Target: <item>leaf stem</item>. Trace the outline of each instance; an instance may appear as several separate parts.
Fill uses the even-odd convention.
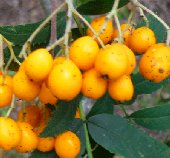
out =
[[[13,44],[4,37],[3,36],[3,40],[6,44],[9,50],[11,55],[9,60],[8,61],[8,62],[5,68],[5,71],[7,71],[9,66],[10,66],[10,65],[13,59],[17,64],[18,62],[18,65],[21,65],[20,61],[19,61],[15,55],[14,51],[12,47],[13,47]]]
[[[28,43],[32,43],[33,40],[36,36],[42,29],[43,28],[44,28],[47,23],[48,25],[48,23],[53,17],[54,16],[62,9],[66,6],[66,2],[63,2],[60,6],[51,13],[39,26],[31,35],[28,39],[23,46],[19,56],[21,59],[22,55],[25,59],[27,56],[26,51],[28,47]]]
[[[86,142],[86,146],[88,157],[89,158],[93,158],[91,145],[90,142],[89,138],[88,131],[86,123],[83,124],[85,134]],[[84,123],[86,121],[86,117],[83,109],[82,102],[82,100],[79,105],[81,119],[83,120]]]
[[[102,48],[105,48],[105,46],[102,41],[98,36],[97,33],[89,23],[76,9],[72,8],[72,12],[81,19],[84,23],[93,33],[96,37],[100,44]]]
[[[4,73],[4,67],[3,69],[4,64],[4,60],[3,47],[3,37],[0,33],[0,70],[2,73],[3,75]]]
[[[64,41],[64,37],[61,37],[61,38],[57,40],[52,44],[49,46],[45,48],[49,51],[53,50],[57,45],[58,45]]]
[[[143,11],[140,7],[138,7],[140,15],[144,20],[145,22],[147,27],[149,27],[149,22]]]
[[[128,24],[132,25],[133,23],[135,12],[135,8],[136,7],[132,6],[128,19]]]
[[[10,113],[11,113],[15,106],[15,96],[13,95],[12,101],[10,106],[6,114],[6,117],[9,117]]]
[[[126,111],[126,109],[125,109],[123,104],[120,104],[120,106],[122,110],[127,118],[129,117],[129,115]]]

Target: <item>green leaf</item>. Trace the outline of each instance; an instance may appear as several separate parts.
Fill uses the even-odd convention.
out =
[[[83,121],[80,119],[75,119],[70,123],[69,127],[69,131],[70,130],[76,134],[80,139],[81,143],[81,150],[79,156],[84,154],[85,152],[86,142],[85,138],[85,134],[83,126]]]
[[[162,42],[166,41],[165,40],[166,34],[166,30],[164,26],[154,17],[152,15],[148,15],[147,18],[149,22],[149,28],[150,28],[154,31],[157,41],[157,43]],[[142,26],[146,26],[146,24],[144,20],[140,20],[142,21],[137,25],[137,29],[138,28]]]
[[[101,114],[91,117],[88,121],[88,126],[90,134],[92,137],[96,142],[107,150],[118,155],[122,155],[126,158],[170,158],[170,149],[164,144],[150,137],[140,130],[131,125],[127,120],[118,116],[115,116],[107,114]]]
[[[157,107],[146,108],[135,112],[130,115],[130,119],[131,118],[138,124],[146,128],[153,130],[165,130],[170,129],[170,104],[163,104],[165,105],[155,106]]]
[[[168,84],[169,82],[170,84],[170,78],[168,78],[159,83],[155,83],[151,81],[144,79],[142,75],[138,72],[136,74],[132,74],[132,80],[134,87],[134,95],[132,99],[133,100],[131,100],[127,102],[122,103],[126,105],[131,105],[135,100],[138,95],[145,94],[150,94],[155,91],[159,89],[163,86]]]
[[[115,101],[110,97],[108,93],[106,93],[103,97],[97,100],[89,113],[87,117],[89,117],[93,116],[97,114],[106,113],[113,114],[114,107],[113,106],[115,103]]]
[[[79,6],[84,5],[88,3],[88,2],[95,1],[93,0],[74,0],[74,5],[77,7],[81,7]]]
[[[143,78],[139,72],[136,74],[132,75],[132,81],[134,85],[135,91],[134,97],[135,99],[137,95],[142,94],[149,94],[159,89],[164,85],[165,85],[170,82],[170,78],[167,79],[159,83],[155,83],[150,81]]]
[[[69,125],[70,123],[73,119],[75,115],[77,108],[82,97],[82,96],[79,95],[78,97],[73,100],[68,102],[64,101],[60,101],[56,108],[56,109],[53,113],[52,117],[50,118],[46,128],[45,127],[44,131],[39,135],[43,137],[50,136],[55,136],[69,129]]]
[[[41,20],[40,22],[29,24],[13,26],[0,26],[0,34],[1,34],[5,37],[15,45],[22,46],[30,36],[33,32],[42,22]],[[44,43],[47,44],[49,43],[50,36],[50,32],[51,28],[50,27],[50,23],[48,23],[39,33],[36,37],[33,42],[33,45]],[[66,16],[65,12],[61,12],[57,14],[57,33],[58,37],[61,37],[63,34],[65,30],[66,20]]]
[[[80,37],[82,37],[82,35],[79,30],[78,28],[73,28],[72,31],[72,36],[73,40],[75,40]],[[83,35],[87,34],[84,32],[87,30],[84,28],[83,29],[82,27]]]
[[[59,158],[56,154],[56,153],[53,149],[53,151],[46,152],[42,152],[38,150],[34,150],[29,157],[30,158]]]
[[[110,11],[111,10],[114,3],[114,0],[75,0],[75,4],[77,8],[77,9],[81,14],[88,15],[97,15],[106,13]],[[121,7],[127,4],[128,2],[128,0],[120,0],[119,7]]]

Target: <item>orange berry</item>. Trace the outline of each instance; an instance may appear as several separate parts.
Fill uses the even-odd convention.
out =
[[[125,74],[128,67],[128,59],[126,54],[124,48],[123,44],[115,43],[111,45],[106,45],[106,47],[105,48],[100,50],[97,56],[95,63],[95,69],[100,73],[103,75],[107,75],[110,79],[114,79],[118,78],[124,74]]]
[[[148,48],[147,51],[154,51],[159,48],[162,47],[166,46],[166,44],[164,43],[157,43],[153,45]]]
[[[146,52],[147,49],[151,46],[156,43],[156,39],[155,35],[153,31],[147,27],[141,27],[133,31],[132,35],[130,36],[128,42],[129,40],[128,44],[129,48],[131,48],[134,52],[139,53],[141,54]]]
[[[170,47],[166,46],[164,46],[161,44],[157,45],[155,45],[150,48],[149,49],[145,54],[141,57],[139,65],[139,70],[141,74],[142,74],[144,78],[152,81],[158,83],[156,82],[160,82],[168,77],[170,73]]]
[[[4,85],[0,84],[0,107],[4,107],[9,105],[11,103],[12,99],[12,92],[11,88],[7,85]]]
[[[38,97],[39,97],[40,101],[44,104],[50,104],[54,105],[57,101],[57,98],[53,95],[49,89],[49,87],[48,89],[45,83],[43,83]]]
[[[33,80],[37,82],[44,80],[48,75],[53,65],[53,59],[51,54],[45,49],[41,48],[42,49],[38,49],[34,51],[30,54],[26,60],[25,65],[25,72],[28,77]]]
[[[79,93],[81,89],[82,81],[82,75],[80,71],[74,63],[70,60],[66,60],[61,64],[59,64],[54,67],[49,75],[48,80],[48,86],[50,90],[53,94],[54,95],[59,99],[64,100],[71,100],[76,97]]]
[[[12,77],[8,75],[4,76],[4,80],[3,77],[3,75],[0,75],[0,84],[4,84],[11,88],[12,90]]]
[[[125,74],[128,75],[132,74],[132,73],[134,70],[136,66],[136,59],[135,54],[131,51],[133,50],[129,49],[126,45],[122,45],[124,46],[124,50],[127,56],[128,60],[128,66]]]
[[[25,114],[23,113],[24,111],[22,110],[21,109],[18,113],[18,121],[21,122],[25,122],[29,124],[34,127],[35,127],[39,124],[40,116],[40,108],[34,105],[29,105],[31,106],[27,106],[25,109]]]
[[[42,124],[46,124],[47,123],[49,118],[51,117],[51,113],[52,113],[50,109],[45,107],[45,105],[42,105],[40,112],[40,126]]]
[[[36,149],[38,144],[38,137],[33,131],[33,127],[29,124],[25,122],[18,122],[19,127],[22,134],[21,135],[21,139],[18,145],[16,146],[16,150],[21,153],[26,153]]]
[[[81,90],[82,94],[87,97],[94,99],[98,99],[104,95],[107,89],[107,81],[101,77],[101,75],[94,69],[92,69],[87,71],[83,74],[82,90],[81,88]]]
[[[100,34],[99,37],[103,42],[105,44],[107,44],[112,41],[113,37],[113,30],[114,32],[112,20],[109,20],[104,31],[102,31],[104,32]],[[98,17],[92,20],[92,22],[90,24],[95,31],[98,32],[100,31],[106,19],[106,17],[104,16],[100,16],[102,17]],[[87,34],[88,36],[92,36],[94,35],[92,31],[88,28],[87,30]],[[95,39],[98,43],[99,43],[97,39]]]
[[[40,124],[36,129],[35,127],[34,132],[38,135],[40,135],[42,133],[46,126],[46,123],[44,122],[40,122]]]
[[[88,36],[84,36],[79,38],[73,42],[70,48],[69,56],[72,61],[76,64],[79,69],[83,70],[87,70],[93,67],[94,65],[95,60],[99,50],[98,44],[94,40],[93,38]]]
[[[127,26],[129,25],[127,24],[121,24],[121,30],[123,34],[122,36],[124,40],[124,44],[128,46],[129,36],[133,33],[134,29],[132,26]],[[113,34],[113,37],[116,38],[117,38],[119,33],[118,34],[118,29],[116,29]],[[128,27],[128,30],[127,28]]]
[[[21,138],[21,132],[19,128],[19,127],[15,121],[10,118],[4,117],[0,117],[0,147],[1,147],[5,150],[10,150],[16,146],[17,146]]]
[[[62,56],[59,56],[55,58],[53,62],[53,68],[55,65],[62,64],[66,59],[66,57]]]
[[[37,148],[38,150],[42,152],[46,152],[50,151],[54,149],[55,138],[51,137],[47,137],[45,138],[39,138],[39,142]]]
[[[57,136],[55,142],[55,150],[58,156],[62,158],[73,158],[77,157],[80,152],[80,140],[73,132],[69,131],[68,131],[66,132],[65,132]]]
[[[24,71],[19,71],[14,75],[13,80],[13,88],[12,88],[14,93],[18,98],[28,101],[30,101],[34,99],[38,96],[40,89],[40,85],[37,83],[33,81],[28,78]]]
[[[76,111],[75,118],[78,118],[76,119],[80,118],[80,110],[79,107]]]
[[[122,102],[131,100],[133,96],[134,92],[134,87],[132,82],[130,76],[124,75],[119,78],[115,80],[110,80],[109,83],[108,87],[108,91],[112,99],[114,99],[114,100]]]

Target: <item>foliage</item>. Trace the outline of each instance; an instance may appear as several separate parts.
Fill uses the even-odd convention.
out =
[[[115,111],[114,106],[118,103],[110,97],[108,93],[96,101],[85,119],[74,119],[76,111],[81,102],[82,98],[81,94],[73,100],[69,101],[59,101],[55,107],[48,105],[52,110],[52,115],[40,137],[56,136],[68,130],[73,131],[80,138],[81,144],[81,149],[79,157],[84,157],[87,153],[86,131],[84,125],[87,124],[93,148],[97,143],[98,147],[93,152],[96,158],[101,156],[107,158],[111,158],[114,154],[123,156],[127,158],[170,158],[170,148],[162,142],[160,142],[146,134],[143,130],[139,129],[139,126],[152,130],[161,131],[170,130],[170,106],[168,102],[162,104],[160,103],[153,107],[141,109],[134,112],[125,118],[118,116],[114,114]],[[1,34],[14,44],[14,51],[16,56],[19,56],[19,53],[23,45],[29,37],[44,20],[36,23],[14,26],[0,26],[0,34]],[[75,0],[74,5],[81,14],[86,15],[83,17],[89,18],[87,15],[100,15],[109,12],[115,0]],[[170,80],[169,78],[159,83],[154,83],[143,78],[137,69],[137,72],[131,75],[134,86],[134,96],[131,101],[122,104],[131,105],[135,101],[138,95],[145,94],[150,94],[159,89],[169,84]],[[48,23],[39,33],[33,41],[31,50],[42,47],[46,47],[50,41],[50,23]],[[162,24],[155,18],[151,15],[147,15],[149,22],[149,26],[154,32],[158,42],[165,42],[166,30]],[[66,25],[66,12],[59,12],[57,15],[57,34],[58,38],[63,36]],[[58,158],[54,150],[49,152],[41,152],[35,149],[29,158]],[[72,37],[74,40],[84,35],[86,31],[86,27],[82,26],[82,28],[72,28]],[[9,59],[10,55],[9,48],[4,48],[5,58],[5,64]],[[13,61],[10,66],[10,70],[14,70],[18,69],[18,65]],[[129,0],[121,0],[118,7],[121,7],[127,4]],[[136,28],[146,25],[145,21],[141,20]],[[83,29],[83,33],[79,30]],[[23,59],[19,60],[23,62]]]

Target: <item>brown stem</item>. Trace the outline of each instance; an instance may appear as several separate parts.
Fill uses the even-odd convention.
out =
[[[51,19],[51,36],[50,43],[54,43],[54,41],[55,41],[57,37],[57,33],[56,26],[57,26],[56,15]],[[55,0],[51,0],[51,12],[53,12],[57,7],[57,1]],[[51,54],[54,55],[54,50],[51,50]]]

